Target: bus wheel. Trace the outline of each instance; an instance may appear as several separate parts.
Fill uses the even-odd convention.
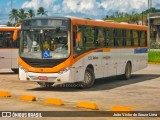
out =
[[[125,69],[125,74],[123,75],[123,79],[128,80],[131,78],[131,74],[132,68],[131,67],[131,63],[127,62]]]
[[[84,74],[84,79],[81,83],[81,88],[87,88],[92,87],[95,81],[95,75],[92,69],[90,68],[86,68],[85,75]]]
[[[42,87],[46,87],[47,88],[51,87],[54,83],[50,82],[36,82]]]
[[[11,69],[14,73],[18,73],[20,71],[17,69]]]

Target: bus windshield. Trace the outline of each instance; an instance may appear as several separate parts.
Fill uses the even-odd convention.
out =
[[[57,28],[42,28],[44,29],[40,28],[32,28],[30,29],[23,29],[21,32],[20,39],[20,56],[24,58],[41,59],[61,59],[68,58],[70,53],[69,42],[69,31],[63,29]]]

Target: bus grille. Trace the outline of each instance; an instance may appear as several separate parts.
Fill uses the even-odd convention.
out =
[[[51,68],[58,65],[59,64],[65,61],[67,59],[34,59],[22,58],[24,61],[25,62],[31,66],[33,67],[42,68]]]

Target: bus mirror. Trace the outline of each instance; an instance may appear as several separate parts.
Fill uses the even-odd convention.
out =
[[[81,34],[78,32],[76,36],[77,43],[78,42],[82,41],[81,40]]]
[[[18,30],[14,30],[13,39],[15,42],[17,40],[18,36]]]

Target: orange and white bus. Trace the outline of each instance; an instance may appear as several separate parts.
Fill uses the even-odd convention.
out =
[[[19,79],[24,80],[38,82],[39,85],[47,87],[52,85],[55,83],[59,84],[64,83],[79,83],[80,87],[87,88],[85,87],[90,87],[94,84],[95,79],[100,78],[112,76],[120,76],[124,79],[130,79],[131,73],[144,68],[147,67],[148,59],[147,36],[147,27],[139,25],[117,23],[111,22],[91,20],[77,18],[61,17],[47,17],[45,18],[35,18],[23,20],[21,28],[20,39],[19,69]]]
[[[14,37],[17,36],[17,35],[14,36],[14,31],[15,33],[16,34],[20,29],[20,27],[11,27],[1,26],[0,29],[0,69],[10,69],[15,72],[17,73],[18,71],[18,55],[19,41],[17,40],[13,40],[13,37]]]

